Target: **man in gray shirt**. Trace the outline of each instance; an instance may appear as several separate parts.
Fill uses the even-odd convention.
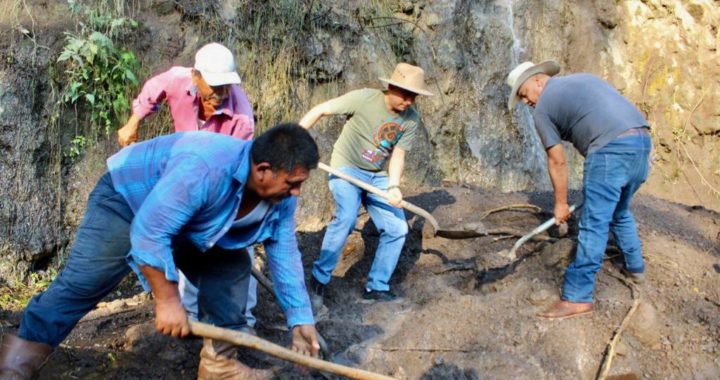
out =
[[[575,74],[559,77],[554,77],[561,69],[555,61],[546,61],[539,64],[525,62],[519,65],[508,75],[507,84],[512,88],[508,104],[511,111],[519,100],[532,108],[535,127],[548,155],[548,170],[554,190],[555,199],[554,214],[558,224],[566,222],[570,213],[567,199],[568,175],[565,152],[561,140],[569,141],[585,157],[583,182],[584,210],[579,221],[578,245],[575,259],[566,269],[561,299],[539,316],[544,318],[561,319],[592,313],[592,296],[596,275],[602,265],[608,237],[608,232],[612,232],[625,260],[624,274],[636,282],[643,282],[645,270],[637,228],[629,207],[635,193],[648,177],[651,146],[648,123],[638,110],[605,81],[590,74]]]

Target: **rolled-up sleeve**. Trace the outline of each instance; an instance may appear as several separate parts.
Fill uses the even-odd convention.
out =
[[[173,75],[170,69],[147,80],[138,96],[133,101],[132,106],[133,114],[142,120],[147,116],[158,111],[160,106],[166,97],[166,87],[172,79]]]
[[[192,154],[185,154],[174,158],[168,164],[162,177],[155,185],[137,212],[131,226],[131,249],[127,258],[128,264],[137,274],[146,291],[150,290],[146,280],[139,271],[139,266],[149,266],[163,272],[168,281],[178,282],[178,275],[173,258],[172,245],[172,240],[194,215],[199,210],[206,204],[208,189],[212,186],[206,182],[208,168],[204,161],[196,159]]]
[[[304,272],[295,234],[295,225],[294,216],[297,200],[294,196],[284,200],[279,213],[278,224],[273,237],[264,243],[276,295],[281,307],[286,315],[289,328],[297,325],[308,324],[314,324],[314,320],[311,307],[304,280]]]

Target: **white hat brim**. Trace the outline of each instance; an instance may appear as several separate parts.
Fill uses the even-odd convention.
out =
[[[379,78],[379,80],[383,82],[387,85],[387,84],[391,84],[392,85],[420,95],[430,96],[434,95],[434,94],[425,89],[424,89],[408,86],[404,84],[394,81],[391,80],[387,78]]]
[[[213,86],[219,86],[233,84],[240,84],[241,80],[237,72],[215,73],[200,70],[200,72],[204,80],[208,85]]]
[[[558,74],[560,70],[559,64],[553,60],[548,60],[530,67],[521,74],[515,82],[512,87],[508,103],[508,108],[512,111],[514,107],[520,100],[520,98],[517,93],[522,84],[534,75],[542,73],[551,76]]]

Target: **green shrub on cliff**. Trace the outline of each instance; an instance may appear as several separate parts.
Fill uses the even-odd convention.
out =
[[[88,6],[72,0],[68,1],[71,11],[79,16],[79,31],[75,33],[66,33],[66,43],[57,61],[64,65],[67,76],[63,78],[65,84],[60,101],[64,105],[71,105],[84,111],[84,116],[78,119],[88,120],[91,127],[89,134],[100,132],[109,134],[113,125],[118,125],[118,121],[127,117],[130,108],[129,93],[138,87],[137,71],[140,66],[134,52],[117,47],[113,39],[118,40],[138,26],[134,20],[124,17],[116,17],[111,10]],[[66,154],[73,157],[79,155],[83,148],[74,142],[86,140],[74,138]]]

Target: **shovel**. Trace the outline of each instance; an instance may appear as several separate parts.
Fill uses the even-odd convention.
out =
[[[268,354],[297,364],[354,379],[371,380],[393,380],[393,378],[375,373],[338,364],[329,362],[301,354],[252,335],[238,331],[218,327],[205,323],[194,321],[190,321],[191,333],[197,336],[228,342],[235,345],[261,351]]]
[[[267,290],[270,294],[275,295],[275,291],[273,289],[272,281],[268,278],[258,269],[253,266],[250,268],[250,272],[260,285]],[[327,342],[320,333],[319,330],[315,332],[319,345],[320,343],[320,353],[322,354],[321,358],[326,359],[331,357],[329,348]],[[328,378],[325,372],[322,372],[323,377]],[[332,371],[331,371],[331,373],[337,373]],[[331,363],[335,362],[334,359]],[[323,368],[317,368],[320,369],[325,369]]]
[[[503,256],[505,256],[513,260],[517,259],[516,258],[516,252],[520,246],[536,235],[537,235],[545,231],[555,224],[557,218],[553,217],[540,225],[533,230],[527,234],[521,237],[513,246],[510,250],[504,250],[498,253]],[[570,213],[574,212],[579,207],[577,204],[573,204],[569,208]]]
[[[415,205],[403,200],[400,205],[403,208],[426,219],[432,226],[435,236],[451,239],[462,239],[473,238],[487,235],[487,232],[480,223],[473,230],[451,230],[441,229],[436,219],[427,211]],[[345,180],[369,192],[380,196],[389,200],[390,198],[387,192],[373,186],[341,172],[321,162],[318,165],[319,168],[335,176]]]

